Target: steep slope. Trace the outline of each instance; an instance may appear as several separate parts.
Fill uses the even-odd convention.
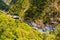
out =
[[[34,19],[35,19],[39,17],[41,13],[44,9],[46,5],[47,0],[42,0],[44,1],[40,0],[18,0],[13,6],[12,4],[9,10],[9,13],[12,14],[19,15],[22,19],[26,18],[25,19],[28,17]]]
[[[35,30],[29,26],[29,25],[18,20],[16,20],[12,18],[11,17],[4,14],[2,14],[4,13],[0,11],[0,40],[42,40],[42,35],[41,37],[42,33],[40,33],[36,30]]]

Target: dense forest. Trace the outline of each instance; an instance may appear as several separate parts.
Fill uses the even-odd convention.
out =
[[[60,0],[0,0],[0,40],[60,40]]]

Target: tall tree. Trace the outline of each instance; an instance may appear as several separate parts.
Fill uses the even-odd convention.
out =
[[[17,2],[10,7],[9,13],[11,14],[18,15],[23,19],[26,11],[27,11],[30,5],[29,0],[17,0]]]

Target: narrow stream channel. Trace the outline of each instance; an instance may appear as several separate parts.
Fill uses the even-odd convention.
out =
[[[39,28],[41,27],[32,21],[30,22],[25,21],[27,22],[26,23],[30,25],[33,29],[40,31],[38,32],[49,33],[50,31],[54,31],[55,29],[55,25],[50,25],[42,27],[44,28]],[[6,14],[7,16],[11,16],[15,19],[21,20],[19,19],[20,17],[16,15],[14,15]],[[1,12],[5,13],[7,12],[3,11]]]

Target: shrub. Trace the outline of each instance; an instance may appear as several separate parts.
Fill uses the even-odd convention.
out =
[[[1,12],[0,13],[0,40],[42,40],[42,35],[41,37],[42,33],[40,33],[36,30],[35,30],[32,28],[27,24],[18,20],[12,18],[6,15]]]

